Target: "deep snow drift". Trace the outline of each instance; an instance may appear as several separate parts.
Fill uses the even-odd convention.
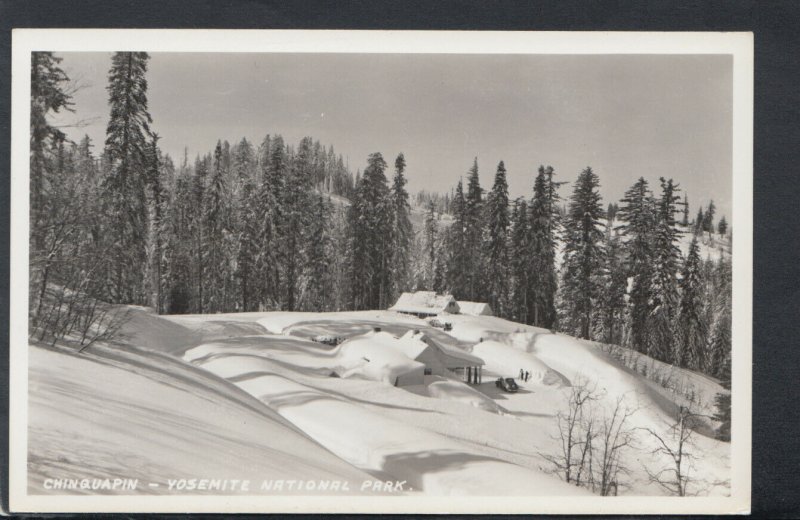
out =
[[[622,366],[598,345],[490,316],[447,315],[453,330],[445,332],[420,319],[387,311],[327,313],[254,313],[159,317],[137,308],[118,345],[91,348],[81,355],[35,346],[31,350],[30,486],[40,493],[42,476],[60,472],[90,476],[126,473],[148,481],[202,474],[215,478],[266,479],[344,479],[354,491],[362,479],[405,480],[405,493],[493,495],[566,495],[590,493],[559,478],[546,458],[560,452],[556,414],[564,411],[571,386],[585,381],[598,391],[597,414],[621,401],[634,412],[629,426],[637,430],[636,447],[623,453],[622,462],[629,472],[620,483],[619,494],[664,494],[665,490],[650,482],[645,469],[657,470],[671,463],[663,455],[652,453],[656,445],[643,429],[666,429],[684,399]],[[694,436],[692,476],[695,494],[728,495],[729,445],[709,438],[710,424]],[[483,383],[468,385],[456,375],[420,375],[425,366],[413,359],[424,346],[414,330],[429,336],[444,348],[483,358]],[[696,390],[698,406],[706,412],[716,393],[723,391],[714,380],[688,371],[676,373]],[[510,395],[494,385],[497,377],[516,377],[521,390]],[[336,347],[312,341],[317,335],[348,339]],[[518,380],[520,370],[530,372],[528,382]],[[418,379],[400,380],[399,376],[413,372]],[[166,493],[162,486],[145,492]]]

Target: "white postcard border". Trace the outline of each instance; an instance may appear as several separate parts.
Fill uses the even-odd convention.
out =
[[[12,34],[12,91],[10,317],[9,500],[13,512],[245,512],[460,513],[610,513],[749,513],[751,500],[752,322],[753,92],[753,34],[747,33],[542,32],[229,30],[51,29],[13,29]],[[733,55],[733,227],[737,230],[733,248],[733,326],[731,482],[731,497],[483,497],[221,496],[51,496],[27,494],[28,357],[27,322],[29,171],[30,52],[37,50],[63,52],[134,50],[152,52],[241,52],[511,54],[725,54]]]

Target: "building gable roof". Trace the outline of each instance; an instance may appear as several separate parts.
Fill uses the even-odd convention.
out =
[[[419,291],[415,292],[405,292],[400,296],[395,304],[388,310],[411,313],[432,314],[447,312],[454,314],[459,312],[459,307],[452,295],[438,295],[432,291]]]

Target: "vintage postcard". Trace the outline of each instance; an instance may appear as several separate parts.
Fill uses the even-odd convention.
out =
[[[750,508],[753,41],[751,33],[587,33],[340,31],[72,30],[20,29],[13,32],[10,487],[11,511],[494,513],[747,513]]]

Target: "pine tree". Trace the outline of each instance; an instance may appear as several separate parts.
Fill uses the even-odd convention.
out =
[[[151,306],[160,314],[163,309],[162,276],[163,254],[163,222],[165,206],[165,191],[162,180],[160,153],[157,144],[159,138],[157,134],[152,134],[147,159],[147,175],[146,184],[149,189],[148,197],[150,204],[150,219],[148,243],[148,257],[150,280]]]
[[[612,217],[607,215],[604,249],[605,253],[601,278],[602,282],[597,337],[606,344],[621,344],[622,340],[623,324],[625,313],[625,297],[627,285],[627,273],[620,267],[624,264],[622,245]]]
[[[527,324],[529,317],[529,300],[533,296],[529,294],[530,286],[530,277],[535,274],[530,270],[530,245],[529,241],[530,235],[530,219],[528,213],[528,205],[524,198],[520,197],[514,202],[511,219],[510,256],[511,284],[511,308],[508,314],[512,320]]]
[[[424,253],[425,257],[424,274],[422,278],[423,286],[426,290],[435,290],[435,282],[437,267],[437,255],[438,229],[435,209],[435,205],[432,200],[429,200],[424,225]]]
[[[207,241],[207,220],[205,211],[206,203],[206,186],[208,174],[207,160],[198,156],[195,160],[193,184],[193,192],[195,205],[191,208],[191,222],[193,249],[192,256],[196,271],[195,301],[196,312],[203,313],[205,309],[205,292],[207,283],[206,276],[206,266],[208,257],[205,245]]]
[[[507,312],[509,284],[507,279],[509,259],[508,250],[508,229],[510,224],[508,210],[508,187],[504,162],[500,161],[498,165],[492,190],[487,197],[486,207],[488,231],[487,235],[488,241],[486,248],[487,253],[486,270],[488,299],[491,307],[498,316],[507,317]]]
[[[466,290],[465,299],[473,301],[485,301],[482,258],[483,234],[483,192],[479,182],[479,173],[477,159],[476,157],[472,167],[468,173],[468,180],[464,211],[465,215],[464,247],[465,257]]]
[[[280,231],[282,246],[280,250],[280,260],[284,281],[284,309],[290,311],[296,310],[299,287],[299,267],[303,265],[303,245],[306,239],[304,232],[309,222],[308,208],[309,204],[308,191],[311,183],[313,162],[312,149],[313,143],[311,137],[305,137],[301,141],[288,176],[280,203],[282,213]]]
[[[684,195],[684,200],[682,204],[683,208],[683,214],[682,225],[684,228],[688,228],[689,224],[689,208],[688,197]]]
[[[651,303],[653,250],[652,237],[655,226],[655,216],[653,198],[645,179],[641,178],[625,193],[619,213],[620,219],[624,224],[619,228],[622,235],[627,238],[624,247],[627,258],[626,275],[633,278],[630,294],[629,305],[630,327],[629,346],[640,352],[646,352],[649,342]]]
[[[52,158],[47,143],[59,143],[65,140],[64,134],[47,120],[50,113],[58,113],[62,110],[70,110],[72,103],[70,95],[66,91],[69,78],[59,66],[61,59],[50,52],[32,52],[31,57],[30,143],[30,265],[29,302],[32,321],[40,313],[43,299],[49,280],[55,255],[46,246],[53,227],[48,224],[56,213],[49,204],[53,199],[48,197],[48,193],[54,193],[49,186],[54,177],[50,174]]]
[[[714,230],[714,220],[715,212],[716,208],[713,200],[711,200],[707,209],[704,216],[703,222],[702,229],[710,234],[712,234]]]
[[[221,312],[224,308],[225,291],[224,282],[228,264],[225,260],[224,247],[224,241],[227,192],[222,143],[218,140],[214,153],[212,170],[208,185],[205,192],[204,203],[204,235],[201,244],[207,259],[207,276],[208,283],[205,295],[208,301],[202,305],[207,312]]]
[[[680,252],[676,244],[680,234],[675,225],[676,201],[680,199],[676,194],[678,187],[672,180],[660,178],[662,193],[658,205],[657,218],[654,239],[652,298],[652,309],[650,315],[652,326],[647,354],[663,362],[674,363],[675,346],[675,322],[679,306],[679,296],[677,288],[677,274],[680,257]]]
[[[468,262],[466,246],[466,232],[467,226],[466,203],[463,190],[463,183],[459,179],[452,202],[452,212],[454,220],[447,232],[447,245],[448,257],[447,282],[455,298],[460,299],[467,299],[469,288],[468,279]]]
[[[725,217],[726,216],[722,216],[718,224],[718,230],[717,228],[718,233],[722,236],[725,236],[727,232],[728,228],[728,224]]]
[[[717,265],[713,274],[716,279],[714,286],[715,297],[713,313],[714,321],[707,349],[708,353],[708,364],[706,372],[719,378],[723,373],[724,361],[731,353],[731,314],[732,310],[731,303],[731,288],[732,278],[730,261],[721,259]]]
[[[164,223],[162,229],[164,245],[164,270],[163,274],[164,308],[168,314],[180,314],[192,311],[192,289],[194,285],[192,270],[194,249],[193,230],[194,185],[189,166],[186,149],[183,160],[166,194],[168,201],[166,205]]]
[[[678,350],[674,356],[675,364],[697,370],[702,370],[706,367],[705,348],[707,337],[707,326],[702,316],[703,296],[701,266],[697,238],[693,237],[684,265],[681,282],[681,298],[678,325],[679,336],[676,343]]]
[[[42,249],[42,220],[46,214],[43,197],[47,188],[46,171],[46,147],[48,142],[64,142],[65,136],[60,130],[49,123],[48,118],[49,114],[71,109],[72,104],[71,97],[66,91],[69,78],[59,65],[62,60],[51,52],[32,52],[31,57],[30,143],[30,193],[32,248],[31,253],[32,259],[37,257]]]
[[[697,215],[695,219],[694,228],[694,233],[699,234],[704,231],[704,227],[706,218],[703,212],[702,208],[700,208]]]
[[[731,395],[728,391],[727,393],[718,393],[715,397],[715,413],[713,418],[720,423],[716,431],[716,438],[729,443],[731,439]],[[721,386],[727,390],[731,391],[731,358],[729,354],[723,362],[719,376]]]
[[[316,195],[312,202],[313,206],[312,215],[308,225],[308,239],[306,259],[307,288],[304,292],[303,309],[311,311],[327,311],[332,309],[334,287],[330,265],[333,254],[332,236],[328,228],[331,220],[331,209],[329,200],[320,195]]]
[[[258,213],[260,224],[258,229],[260,233],[258,252],[256,258],[256,269],[262,281],[259,298],[259,307],[265,309],[274,309],[279,307],[281,299],[280,289],[281,283],[281,275],[278,255],[280,232],[283,222],[283,195],[287,172],[286,150],[282,136],[277,135],[271,138],[267,136],[262,144],[262,183],[258,191]]]
[[[108,84],[110,116],[106,132],[105,152],[111,168],[105,183],[105,207],[109,228],[106,233],[107,239],[111,242],[109,298],[116,303],[147,303],[144,282],[146,278],[146,238],[148,234],[148,210],[145,191],[147,160],[147,150],[152,120],[147,108],[147,81],[145,77],[149,58],[148,53],[136,52],[118,52],[113,55]]]
[[[560,198],[557,191],[561,183],[553,182],[554,168],[540,166],[534,185],[534,195],[531,202],[528,244],[529,248],[526,254],[530,267],[528,294],[530,299],[527,318],[523,322],[550,329],[554,327],[556,319],[555,299],[558,286],[555,263],[556,243],[556,230],[558,223],[557,205]]]
[[[601,220],[603,213],[599,191],[599,179],[589,166],[578,176],[570,202],[565,223],[565,240],[562,297],[564,316],[563,324],[567,332],[574,334],[583,339],[592,339],[592,321],[599,294],[598,277],[603,261]]]
[[[355,310],[385,308],[388,303],[390,280],[390,265],[392,256],[391,243],[391,205],[390,192],[384,172],[387,165],[380,153],[372,153],[368,159],[368,165],[360,179],[348,216],[350,234],[351,305]]]
[[[392,264],[392,288],[389,297],[389,301],[395,300],[400,293],[408,290],[410,271],[409,252],[413,235],[413,229],[410,219],[409,197],[405,187],[407,182],[404,176],[406,163],[404,156],[401,152],[397,157],[395,163],[395,172],[391,192],[393,211],[393,219],[392,234],[393,240],[392,249],[393,253]]]

